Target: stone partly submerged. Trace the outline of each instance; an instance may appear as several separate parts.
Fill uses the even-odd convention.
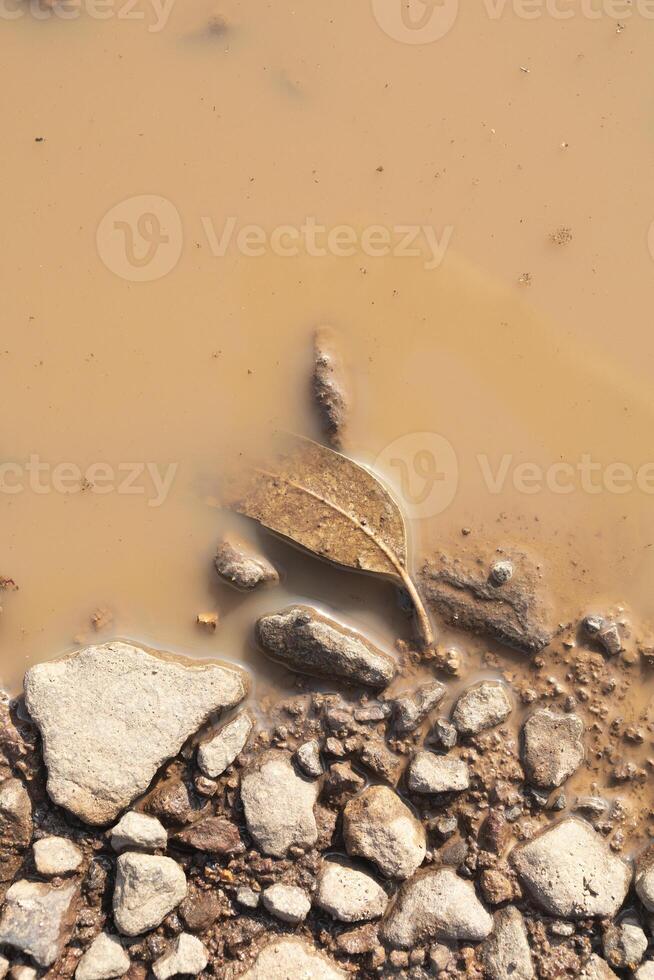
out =
[[[29,713],[42,734],[44,758],[48,774],[47,789],[52,800],[91,825],[102,825],[113,821],[138,795],[145,791],[161,765],[176,754],[187,739],[214,713],[238,704],[249,690],[245,673],[219,664],[167,658],[119,641],[86,648],[75,655],[31,668],[25,676],[25,700]]]
[[[380,689],[386,687],[395,677],[397,666],[394,659],[377,648],[361,635],[322,615],[316,610],[306,606],[292,606],[278,613],[261,617],[257,622],[256,631],[258,642],[266,654],[295,671],[331,679],[339,678],[350,684]]]

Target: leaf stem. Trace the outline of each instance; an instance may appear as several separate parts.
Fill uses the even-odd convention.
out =
[[[400,566],[398,570],[401,576],[403,584],[409,595],[414,606],[420,638],[424,648],[432,647],[434,643],[434,637],[430,621],[422,600],[418,591],[412,579],[404,567]]]

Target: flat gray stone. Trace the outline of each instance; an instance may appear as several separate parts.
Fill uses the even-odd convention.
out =
[[[115,642],[87,648],[67,658],[33,666],[25,676],[25,703],[43,738],[43,753],[48,772],[47,790],[52,800],[94,826],[109,823],[146,789],[162,764],[177,753],[187,739],[215,712],[236,705],[247,693],[247,679],[241,671],[211,663],[166,658],[125,643]]]
[[[393,658],[380,650],[361,635],[322,615],[316,610],[306,606],[292,606],[276,614],[261,617],[256,624],[257,640],[266,654],[293,670],[333,680],[339,678],[349,683],[379,689],[387,686],[393,680],[398,666]]]
[[[198,938],[188,933],[181,933],[172,943],[170,949],[153,963],[152,970],[157,980],[167,980],[171,977],[181,975],[196,975],[203,971],[209,962],[209,957],[206,947]]]
[[[83,854],[80,848],[71,841],[65,838],[54,836],[48,836],[34,843],[33,848],[34,861],[37,871],[45,876],[63,875],[77,871],[83,862]]]
[[[0,922],[0,945],[10,946],[32,957],[40,967],[49,967],[58,959],[71,935],[75,922],[80,886],[75,882],[56,888],[49,884],[20,880],[8,889]]]
[[[241,980],[346,980],[350,975],[340,969],[335,962],[321,953],[308,943],[298,938],[275,939],[261,949],[252,967],[241,974]]]
[[[360,870],[332,860],[324,860],[318,875],[313,903],[339,921],[351,923],[370,920],[381,916],[385,911],[389,901],[388,895],[372,876]]]
[[[454,707],[451,720],[460,735],[473,735],[494,727],[506,720],[511,713],[512,705],[504,685],[498,682],[485,682],[469,689],[460,696]]]
[[[426,834],[423,826],[397,794],[387,786],[376,785],[368,788],[348,802],[343,812],[343,832],[347,851],[350,856],[360,856],[372,861],[386,877],[409,878],[423,862],[426,852]]]
[[[75,974],[76,980],[113,980],[124,975],[130,969],[130,958],[117,937],[104,932],[96,937],[89,948],[80,959]]]
[[[318,840],[318,831],[313,809],[319,793],[319,782],[305,780],[296,773],[286,752],[273,752],[265,753],[241,778],[241,797],[248,829],[258,847],[266,854],[283,858],[291,846],[311,847]]]
[[[201,744],[198,749],[198,763],[202,771],[210,778],[215,778],[222,774],[235,760],[245,747],[253,727],[253,720],[247,712],[242,712],[232,720],[222,727],[215,736],[208,741]]]
[[[493,929],[493,920],[478,899],[473,885],[459,877],[452,869],[445,868],[419,873],[403,884],[387,917],[382,925],[380,933],[384,941],[397,948],[406,949],[436,940],[453,941],[477,941],[485,939]]]
[[[553,788],[561,786],[579,767],[584,762],[585,752],[582,738],[584,727],[582,720],[577,715],[557,713],[548,709],[541,709],[533,713],[523,726],[523,752],[527,779],[534,785],[544,788]]]
[[[446,756],[441,756],[425,750],[418,751],[410,763],[408,769],[407,784],[410,791],[420,794],[430,794],[447,792],[462,791],[468,788],[470,784],[470,771],[467,763],[459,759]]]
[[[654,912],[654,844],[652,844],[639,856],[636,865],[635,888],[640,900],[648,911]]]
[[[425,720],[430,712],[438,705],[445,695],[446,689],[442,683],[436,681],[419,687],[414,691],[405,693],[394,699],[393,704],[394,722],[397,732],[402,733],[413,731]]]
[[[493,931],[479,949],[478,955],[490,980],[532,980],[535,974],[526,927],[521,913],[513,905],[495,913]]]
[[[171,858],[132,852],[127,852],[118,857],[113,900],[113,911],[115,924],[121,933],[128,936],[135,936],[157,927],[169,913],[184,900],[187,890],[186,877],[181,867]]]
[[[654,960],[648,960],[637,969],[634,974],[634,980],[654,980]]]
[[[265,889],[262,896],[264,908],[272,915],[279,919],[292,925],[297,925],[304,921],[311,908],[311,902],[306,892],[297,886],[277,883]]]
[[[564,820],[550,828],[528,843],[515,847],[511,853],[511,859],[521,880],[537,904],[548,914],[570,919],[598,916],[613,917],[621,906],[631,883],[632,869],[626,862],[611,852],[603,838],[585,821],[573,817]]]
[[[151,851],[166,848],[168,837],[167,831],[157,818],[135,811],[128,811],[112,829],[110,833],[111,846],[118,854],[126,850],[138,850]]]

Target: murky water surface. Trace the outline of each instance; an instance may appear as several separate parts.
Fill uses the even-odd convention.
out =
[[[632,6],[621,20],[604,11],[591,18],[574,4],[571,18],[521,16],[519,6],[466,5],[443,37],[421,45],[385,3],[268,4],[173,2],[171,7],[108,5],[58,10],[11,4],[0,42],[6,82],[0,95],[3,136],[0,375],[3,409],[0,573],[20,586],[1,595],[0,680],[16,692],[26,667],[98,636],[120,635],[181,653],[243,662],[254,670],[259,691],[287,687],[288,674],[262,661],[251,640],[255,616],[297,598],[316,602],[390,646],[408,630],[390,585],[321,565],[241,523],[241,530],[259,540],[283,571],[283,588],[244,598],[217,582],[210,560],[224,525],[238,523],[215,508],[219,482],[228,466],[265,447],[278,429],[318,434],[308,392],[313,328],[331,322],[341,334],[354,397],[346,450],[389,481],[406,511],[416,565],[436,547],[457,548],[465,526],[471,542],[526,546],[543,564],[545,582],[562,623],[594,608],[623,607],[643,636],[654,621],[654,463],[652,403],[654,264],[649,248],[653,119],[650,78],[654,24]],[[651,674],[620,713],[637,721],[651,712]],[[221,618],[215,634],[197,628],[196,614],[216,610]],[[89,619],[97,608],[110,610],[111,624],[95,635]],[[469,663],[473,677],[483,653],[473,643]]]

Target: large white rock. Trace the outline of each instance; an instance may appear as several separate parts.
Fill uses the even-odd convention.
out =
[[[283,858],[291,845],[312,846],[317,842],[318,832],[313,809],[319,792],[319,783],[302,779],[295,771],[287,754],[280,752],[269,752],[258,760],[254,766],[243,775],[241,783],[241,797],[248,829],[258,847],[266,854]]]
[[[49,884],[20,880],[11,886],[6,893],[4,909],[0,921],[0,945],[7,945],[29,955],[40,967],[49,967],[57,960],[70,936],[75,922],[77,900],[80,888],[76,882],[56,888]]]
[[[393,789],[375,784],[348,802],[343,813],[343,833],[348,855],[363,857],[375,863],[386,877],[409,878],[423,862],[426,852],[426,835],[424,827]]]
[[[240,980],[345,980],[349,975],[340,969],[336,963],[319,952],[303,940],[294,938],[285,938],[272,941],[261,949],[252,967],[242,974]]]
[[[631,883],[632,869],[626,862],[611,852],[606,843],[587,822],[576,818],[568,818],[555,825],[528,843],[515,847],[511,854],[511,859],[522,881],[537,904],[548,914],[572,919],[596,916],[611,917],[616,914],[623,902]]]
[[[436,940],[477,941],[484,939],[490,934],[493,927],[493,920],[477,897],[473,885],[459,877],[452,869],[445,868],[417,874],[402,886],[388,915],[381,927],[381,936],[389,945],[406,949]]]
[[[75,974],[76,980],[113,980],[124,975],[130,969],[130,958],[117,937],[101,932],[94,940],[89,948],[80,959]]]
[[[128,811],[111,830],[110,839],[112,848],[119,853],[128,850],[144,850],[149,851],[167,847],[167,831],[157,818],[134,811]]]
[[[38,872],[45,876],[63,875],[76,871],[83,862],[83,854],[79,847],[69,840],[65,838],[54,836],[49,836],[35,842],[33,846],[33,853],[35,865]]]
[[[337,919],[344,922],[357,922],[377,918],[383,915],[389,900],[388,895],[372,876],[362,871],[335,861],[324,860],[319,873],[313,903]]]
[[[225,725],[213,738],[199,746],[198,753],[198,763],[203,772],[210,778],[215,778],[222,774],[234,761],[244,748],[246,744],[253,727],[253,721],[247,712],[242,712],[235,718]]]
[[[32,667],[25,676],[25,703],[43,738],[43,753],[48,772],[47,790],[51,798],[83,820],[94,825],[109,823],[147,788],[160,766],[179,751],[184,742],[215,712],[236,705],[247,693],[247,679],[241,671],[213,663],[167,658],[119,641],[86,648],[70,657]]]
[[[170,950],[154,962],[152,970],[157,980],[167,980],[171,977],[179,975],[196,975],[204,970],[208,963],[209,957],[206,948],[198,938],[186,933],[181,933],[174,941]]]
[[[118,857],[113,902],[114,920],[119,931],[128,936],[134,936],[157,927],[170,912],[177,907],[186,896],[187,888],[186,877],[181,867],[171,858],[131,852],[127,852]]]

